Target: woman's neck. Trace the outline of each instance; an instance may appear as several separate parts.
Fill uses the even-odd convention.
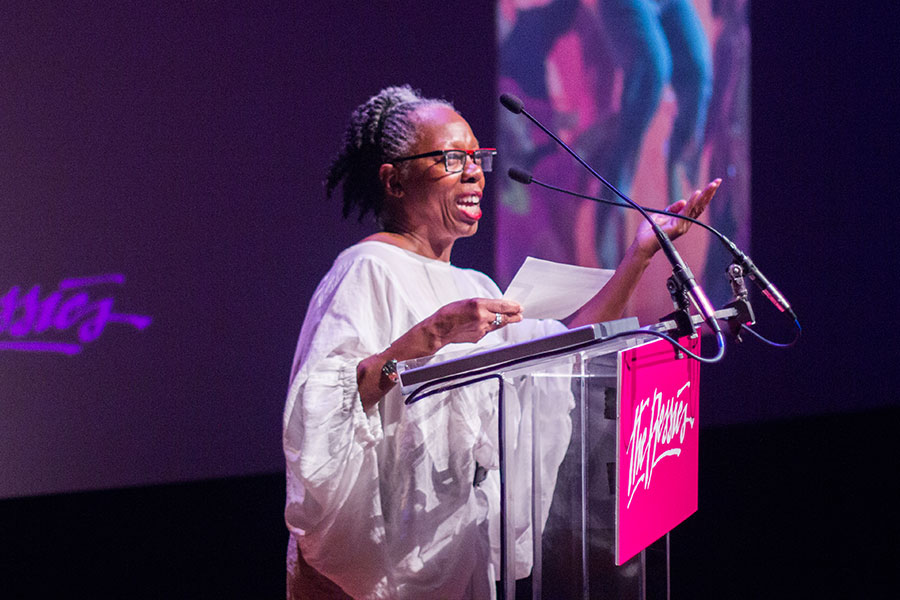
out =
[[[424,257],[445,262],[450,262],[450,257],[453,243],[445,244],[437,244],[414,232],[380,231],[365,238],[363,241],[376,241],[393,245],[404,249]]]

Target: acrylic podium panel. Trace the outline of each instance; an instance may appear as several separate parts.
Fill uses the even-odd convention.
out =
[[[498,424],[501,445],[500,478],[503,483],[501,506],[502,536],[501,561],[502,598],[514,598],[515,585],[531,585],[533,598],[599,598],[634,599],[667,597],[667,538],[620,566],[615,566],[616,472],[616,352],[656,338],[642,334],[559,350],[554,355],[501,364],[472,370],[455,381],[447,376],[448,368],[434,370],[444,376],[440,388],[462,385],[468,392],[500,405]],[[439,400],[433,396],[422,398],[421,403]]]

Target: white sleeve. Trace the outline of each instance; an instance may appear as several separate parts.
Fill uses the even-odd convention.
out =
[[[361,359],[383,350],[391,342],[391,305],[401,301],[391,291],[385,267],[374,261],[363,260],[347,265],[336,265],[319,286],[311,302],[300,338],[284,416],[283,441],[287,472],[286,525],[298,541],[305,562],[355,596],[369,596],[384,585],[384,525],[381,510],[376,444],[384,437],[377,407],[365,413],[357,389],[356,368]]]

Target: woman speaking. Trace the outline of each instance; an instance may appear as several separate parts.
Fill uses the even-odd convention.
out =
[[[464,390],[406,407],[396,384],[396,362],[451,350],[521,342],[577,326],[619,318],[658,245],[650,226],[642,226],[608,284],[566,322],[528,319],[517,303],[502,299],[497,285],[483,273],[452,266],[451,253],[456,240],[477,233],[486,173],[490,173],[496,150],[482,147],[464,118],[447,101],[424,98],[408,86],[386,88],[354,110],[342,147],[326,178],[328,198],[340,187],[344,215],[373,213],[381,230],[343,251],[315,290],[300,333],[284,415],[283,440],[287,474],[286,522],[291,533],[288,554],[288,598],[492,598],[497,570],[499,503],[495,398]],[[671,212],[699,216],[719,186],[718,180],[667,208]],[[569,437],[564,422],[545,462],[552,471],[562,459]],[[655,218],[672,239],[687,231],[689,222],[665,215]],[[517,577],[527,576],[531,566],[525,548],[517,546]],[[477,464],[487,468],[487,477],[475,479]],[[564,409],[558,419],[568,420]]]

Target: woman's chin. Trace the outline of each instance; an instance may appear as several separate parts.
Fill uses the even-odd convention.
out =
[[[481,212],[480,209],[475,217],[462,213],[459,221],[461,229],[465,232],[463,235],[467,237],[473,235],[477,232],[478,226],[481,216]]]

